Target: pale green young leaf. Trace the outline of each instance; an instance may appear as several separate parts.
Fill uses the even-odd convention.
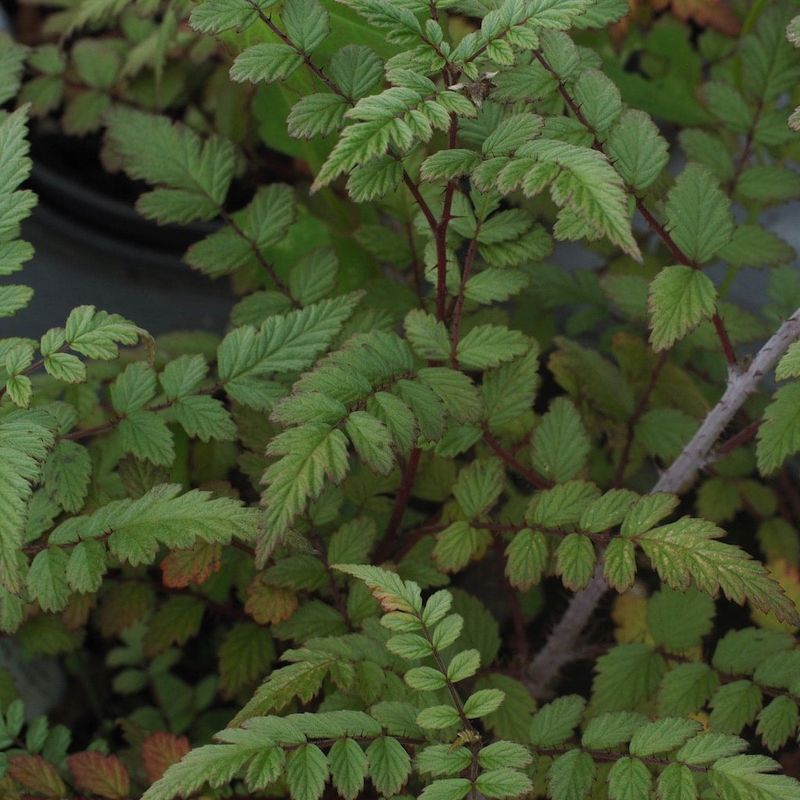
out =
[[[496,770],[504,767],[514,769],[523,769],[531,763],[532,756],[528,748],[515,742],[503,741],[497,741],[482,748],[478,754],[478,763],[485,770]]]
[[[462,800],[470,792],[472,785],[468,779],[464,778],[448,778],[434,781],[426,786],[419,796],[419,800]]]
[[[783,380],[800,377],[800,342],[794,342],[789,348],[777,365],[775,375],[778,380]]]
[[[767,757],[755,755],[740,755],[721,759],[714,764],[709,772],[710,782],[717,792],[725,795],[757,797],[764,800],[798,800],[800,796],[800,783],[787,775],[774,773],[779,767],[778,763]]]
[[[78,306],[71,311],[66,321],[64,333],[65,340],[69,347],[84,356],[94,359],[110,360],[116,358],[119,352],[118,345],[135,345],[144,332],[138,327],[119,315],[96,310],[94,306]]]
[[[614,83],[602,72],[596,69],[589,69],[582,72],[573,87],[574,98],[580,107],[584,117],[593,129],[603,137],[617,120],[622,111],[622,101],[619,91]],[[630,125],[630,119],[626,124]]]
[[[479,689],[467,698],[464,704],[464,712],[467,717],[471,719],[484,717],[496,711],[505,700],[505,695],[500,689]]]
[[[333,565],[333,568],[364,581],[386,612],[399,611],[419,616],[422,611],[421,591],[418,585],[410,581],[404,581],[395,573],[376,567],[368,565],[339,565]]]
[[[377,198],[381,198],[395,191],[402,181],[403,171],[402,163],[387,155],[382,155],[356,167],[351,172],[347,182],[347,190],[353,200],[358,203],[364,203]]]
[[[418,772],[436,777],[457,775],[470,766],[472,756],[469,750],[463,746],[455,747],[448,745],[435,744],[418,751],[415,758],[415,767]]]
[[[417,715],[416,722],[420,727],[429,730],[441,730],[456,725],[461,721],[457,711],[453,706],[447,705],[436,705],[425,708]]]
[[[800,382],[795,382],[778,388],[764,413],[764,420],[758,431],[756,452],[759,471],[763,474],[770,474],[780,467],[787,458],[800,450]]]
[[[716,290],[712,281],[702,272],[683,265],[677,265],[663,268],[650,284],[648,303],[650,312],[651,328],[650,340],[655,351],[669,349],[677,341],[682,338],[703,320],[709,318],[714,313],[716,306]]]

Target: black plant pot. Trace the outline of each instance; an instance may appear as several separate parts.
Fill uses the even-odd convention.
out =
[[[72,307],[85,303],[126,316],[154,334],[177,330],[223,331],[235,300],[224,280],[212,281],[180,262],[186,247],[213,229],[212,224],[187,227],[159,226],[144,219],[135,210],[131,201],[142,188],[122,179],[104,180],[90,159],[68,158],[74,146],[70,140],[34,137],[32,152],[34,166],[29,186],[39,195],[39,205],[23,226],[23,236],[35,247],[35,256],[18,280],[33,287],[36,293],[29,307],[10,320],[0,320],[0,336],[39,336],[46,328],[63,324]]]

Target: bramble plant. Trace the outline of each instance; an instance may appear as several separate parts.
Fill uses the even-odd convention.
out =
[[[103,130],[103,163],[150,187],[137,201],[141,215],[161,223],[216,222],[184,255],[189,267],[230,283],[240,297],[224,337],[188,331],[155,338],[120,315],[82,305],[37,340],[0,339],[0,626],[28,656],[58,656],[83,705],[28,720],[9,673],[0,680],[0,793],[3,798],[358,798],[617,800],[800,800],[797,767],[800,689],[800,491],[793,459],[800,450],[800,280],[791,246],[762,224],[764,210],[799,197],[797,116],[800,82],[797,5],[779,2],[725,5],[723,30],[693,30],[669,15],[627,42],[607,33],[629,10],[622,0],[203,0],[196,3],[69,0],[43,24],[59,42],[29,49],[6,41],[0,54],[0,102],[19,101],[0,117],[0,273],[12,276],[33,256],[19,229],[37,200],[26,188],[30,116],[58,115],[68,135]],[[740,272],[752,266],[766,271],[770,291],[758,307],[741,308],[732,299]],[[257,181],[265,149],[293,157],[294,185]],[[11,317],[32,300],[26,285],[1,285],[0,316]],[[596,266],[566,269],[576,249],[552,250],[560,241],[579,241]]]

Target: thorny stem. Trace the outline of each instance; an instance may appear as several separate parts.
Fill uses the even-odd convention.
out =
[[[460,336],[460,325],[465,299],[465,291],[466,285],[471,275],[474,261],[477,250],[477,231],[476,237],[471,240],[466,255],[458,294],[454,301],[449,314],[448,315],[451,319],[451,362],[453,367],[457,368],[457,352]]]
[[[662,241],[677,262],[693,269],[699,269],[698,265],[680,248],[664,225],[659,222],[632,188],[626,185],[625,189],[634,198],[637,210],[651,229]],[[595,129],[587,119],[576,101],[571,95],[561,77],[552,67],[539,49],[532,51],[539,62],[556,80],[559,92],[565,102],[578,121],[593,137],[593,148],[609,158]],[[737,358],[725,324],[716,311],[711,318],[729,368],[734,368],[737,364]]]
[[[733,175],[727,187],[727,191],[730,196],[734,194],[743,170],[749,160],[757,128],[764,110],[764,102],[763,97],[759,99],[750,127],[747,132],[744,145],[739,158],[736,163]]]
[[[715,443],[747,398],[754,393],[763,377],[771,370],[793,342],[800,337],[800,307],[760,349],[745,372],[731,372],[723,395],[678,457],[656,483],[651,492],[677,493],[691,485],[697,473],[706,464]],[[608,588],[603,573],[602,563],[598,563],[594,576],[588,585],[573,596],[566,610],[555,626],[544,646],[530,664],[528,671],[530,692],[537,697],[545,697],[552,681],[563,666],[572,660],[578,639]]]
[[[437,260],[437,275],[436,298],[437,315],[438,319],[443,321],[446,316],[446,288],[447,266],[447,233],[451,218],[452,205],[457,183],[457,179],[451,179],[447,184],[445,190],[442,215],[436,227],[435,236]],[[458,119],[455,113],[450,113],[450,125],[448,135],[448,149],[454,149],[457,143]]]
[[[515,456],[503,448],[499,442],[488,429],[484,431],[484,440],[497,456],[512,469],[523,477],[533,486],[540,489],[544,489],[551,488],[552,483],[531,469],[527,468],[516,459]]]
[[[422,452],[420,448],[413,447],[404,468],[392,511],[379,553],[391,544],[397,534],[408,503],[419,466]]]

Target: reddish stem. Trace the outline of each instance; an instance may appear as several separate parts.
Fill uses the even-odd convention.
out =
[[[533,486],[540,489],[544,489],[551,488],[552,484],[549,480],[539,475],[531,469],[527,468],[518,461],[513,455],[503,448],[499,441],[487,430],[484,433],[484,440],[487,444],[495,453],[502,460],[512,469],[522,476]]]

